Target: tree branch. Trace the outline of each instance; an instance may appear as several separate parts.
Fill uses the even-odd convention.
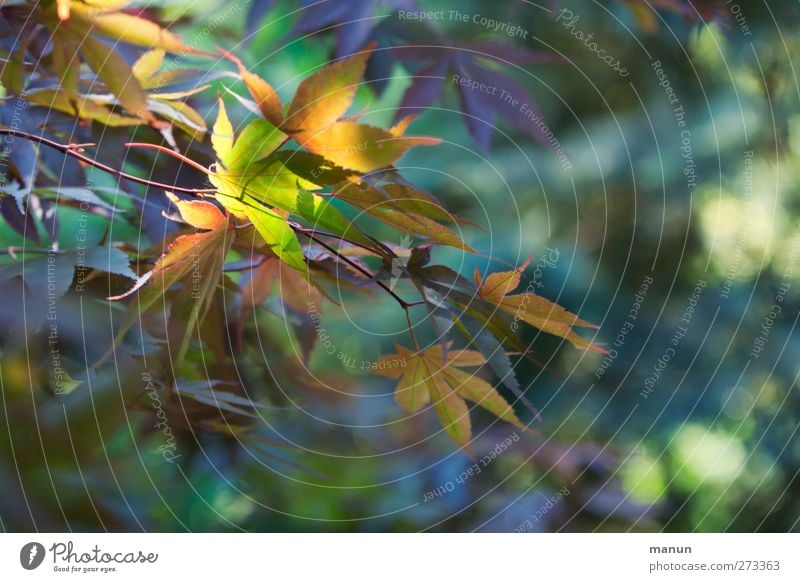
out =
[[[111,167],[82,154],[81,147],[74,144],[63,144],[44,137],[26,132],[5,127],[0,127],[0,135],[8,135],[21,138],[42,144],[75,158],[89,165],[120,178],[141,184],[166,190],[195,194],[214,192],[214,188],[199,189],[182,187],[158,182],[139,177]]]

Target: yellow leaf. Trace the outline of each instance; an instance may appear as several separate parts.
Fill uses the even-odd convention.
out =
[[[234,133],[233,128],[227,115],[224,103],[221,98],[218,99],[219,107],[218,115],[212,130],[211,141],[216,157],[220,160],[228,158],[233,147],[234,141]]]
[[[414,413],[430,402],[448,435],[460,446],[467,449],[471,436],[471,427],[466,399],[473,402],[503,420],[523,429],[525,425],[518,419],[511,406],[489,383],[473,374],[464,372],[458,368],[484,366],[486,362],[484,356],[477,351],[465,350],[448,350],[447,358],[443,360],[442,347],[438,345],[417,354],[401,346],[396,346],[396,353],[383,356],[372,369],[374,374],[399,380],[395,392],[395,398],[400,408],[409,413]]]
[[[134,75],[140,82],[144,82],[158,71],[165,57],[165,51],[162,49],[155,49],[146,52],[141,55],[134,64],[132,68]]]
[[[146,94],[133,74],[131,67],[120,54],[114,51],[106,44],[90,36],[81,39],[79,43],[79,50],[90,67],[104,83],[107,89],[116,95],[123,107],[136,116],[149,121],[154,119],[148,108]]]
[[[494,302],[501,300],[504,296],[515,290],[519,286],[521,278],[521,274],[530,262],[530,259],[520,267],[512,271],[496,273],[491,274],[482,282],[477,266],[475,270],[475,281],[480,289],[480,296],[485,299]]]
[[[188,224],[198,229],[205,230],[212,230],[222,227],[226,221],[225,217],[216,205],[206,201],[198,200],[181,200],[174,195],[168,193],[169,199],[175,204],[179,211],[182,219]]]
[[[537,328],[544,332],[564,338],[577,348],[606,354],[606,350],[590,341],[583,338],[573,331],[572,327],[598,328],[555,303],[543,297],[527,291],[516,295],[508,294],[519,286],[521,270],[529,263],[527,262],[521,267],[513,271],[490,274],[483,282],[476,268],[475,278],[480,298],[492,303],[504,312]]]
[[[366,173],[393,165],[409,148],[422,145],[437,145],[441,140],[427,137],[411,137],[395,136],[390,132],[378,127],[347,121],[342,121],[315,132],[303,132],[295,136],[298,144],[332,162],[340,167]]]
[[[290,105],[285,125],[290,131],[307,132],[313,133],[337,121],[345,114],[352,103],[365,69],[366,63],[371,53],[368,49],[323,68],[304,80],[300,85]]]
[[[174,53],[186,54],[196,52],[180,41],[179,37],[151,21],[122,12],[108,12],[80,4],[72,4],[72,20],[79,20],[92,26],[92,32],[117,41],[125,42],[151,49],[159,48]]]
[[[256,104],[264,117],[275,126],[279,126],[283,121],[283,110],[281,101],[279,96],[271,85],[263,79],[257,75],[248,71],[239,58],[225,50],[220,49],[224,56],[236,64],[240,74]]]
[[[468,451],[471,438],[471,422],[469,414],[469,409],[463,399],[459,398],[457,394],[449,388],[441,378],[434,377],[429,385],[436,413],[445,430],[458,445]]]
[[[66,91],[45,89],[40,91],[26,93],[26,98],[32,103],[74,115],[82,119],[94,120],[109,126],[132,126],[137,125],[142,121],[138,118],[125,116],[112,112],[109,108],[91,101],[80,96],[70,95]]]
[[[423,236],[439,244],[450,246],[474,253],[475,251],[460,238],[455,232],[423,214],[418,213],[392,199],[385,197],[373,187],[365,182],[359,183],[350,183],[336,192],[336,198],[349,204],[404,232]]]

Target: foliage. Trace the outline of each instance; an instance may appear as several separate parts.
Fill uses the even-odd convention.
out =
[[[210,138],[216,160],[207,169],[195,153],[207,131],[202,118],[186,100],[210,87],[206,84],[164,93],[165,86],[191,79],[179,69],[163,69],[166,53],[211,55],[185,45],[178,37],[153,22],[126,12],[120,2],[101,4],[71,1],[46,4],[20,4],[7,9],[9,21],[39,19],[47,29],[29,30],[22,24],[25,40],[15,39],[4,84],[8,94],[29,100],[32,105],[55,109],[84,123],[123,126],[149,125],[167,138],[168,149],[156,143],[130,143],[126,146],[165,153],[206,174],[214,189],[164,187],[181,229],[143,254],[156,260],[150,269],[139,259],[140,275],[130,291],[109,297],[115,301],[134,296],[115,333],[116,343],[123,346],[132,327],[152,310],[168,310],[164,351],[171,369],[159,382],[170,388],[183,376],[196,377],[200,371],[188,363],[204,353],[193,337],[208,323],[210,311],[225,302],[223,295],[232,293],[255,310],[276,278],[299,276],[325,297],[332,297],[331,285],[341,284],[339,270],[345,270],[351,293],[365,293],[375,286],[392,295],[405,312],[425,305],[434,315],[438,345],[421,347],[409,326],[413,349],[398,347],[398,355],[409,366],[399,385],[421,393],[410,400],[398,398],[404,409],[415,411],[431,400],[448,433],[459,446],[467,448],[471,437],[468,409],[460,398],[469,399],[516,425],[523,426],[505,400],[484,381],[457,370],[456,366],[486,364],[479,352],[450,352],[451,332],[463,314],[475,315],[483,328],[465,335],[469,343],[486,346],[485,334],[496,344],[506,342],[507,320],[518,310],[523,321],[583,349],[603,350],[570,328],[589,324],[544,298],[527,294],[508,296],[494,288],[498,279],[519,281],[522,269],[488,276],[484,284],[476,273],[477,287],[463,287],[458,274],[429,263],[433,246],[444,245],[476,253],[447,223],[457,223],[433,196],[414,187],[393,166],[409,148],[436,145],[439,139],[405,135],[413,117],[401,118],[388,130],[359,121],[362,114],[348,115],[374,44],[327,65],[304,79],[285,108],[271,83],[246,68],[238,57],[220,49],[220,56],[232,62],[249,92],[256,117],[235,131],[221,96]],[[352,222],[340,202],[372,216],[418,241],[410,251],[410,260],[398,270],[399,257],[389,245]],[[109,264],[90,259],[85,266],[113,274],[130,275],[127,265],[118,266],[122,240],[115,240],[110,230],[105,243],[88,251],[90,257],[107,248]],[[420,300],[403,299],[384,283],[390,278],[412,281]],[[116,48],[121,43],[145,47],[131,66]],[[191,146],[182,153],[171,134],[175,126],[192,137]],[[248,263],[239,273],[254,272],[244,284],[227,274],[230,264]],[[89,147],[67,143],[59,148],[67,155],[81,152],[84,164]],[[220,364],[231,357],[222,345],[212,356]],[[14,263],[6,267],[6,278],[25,275]],[[35,52],[44,36],[52,43],[48,54]],[[170,190],[195,194],[199,199],[180,198]],[[105,353],[90,369],[110,364]],[[26,63],[42,60],[48,64],[28,70]],[[39,186],[36,176],[27,183],[11,187]],[[82,378],[87,370],[74,369],[69,373]],[[135,213],[126,213],[125,220],[135,225]],[[50,235],[49,246],[56,253],[57,240]],[[503,372],[515,382],[513,367]],[[100,167],[118,175],[122,169]],[[282,267],[292,268],[297,275],[288,275]],[[207,378],[213,384],[227,378]],[[32,203],[32,189],[25,204]]]
[[[798,453],[791,444],[797,424],[795,297],[787,292],[764,352],[755,360],[750,352],[779,289],[787,284],[798,204],[794,158],[798,152],[795,73],[797,7],[781,0],[760,11],[716,1],[517,2],[357,0],[152,3],[135,0],[9,1],[0,6],[0,216],[0,376],[6,429],[0,431],[0,528],[40,530],[516,530],[784,530],[797,527]],[[556,19],[562,7],[582,16],[578,27],[623,61],[631,75],[623,80]],[[688,331],[647,399],[640,392],[672,341],[700,278],[706,283]],[[683,129],[690,130],[698,188],[687,192]],[[685,109],[685,128],[677,127],[662,84],[666,78]],[[751,151],[755,187],[748,197],[743,190],[742,151]],[[438,20],[399,17],[415,10],[445,10]],[[740,28],[746,15],[754,43]]]

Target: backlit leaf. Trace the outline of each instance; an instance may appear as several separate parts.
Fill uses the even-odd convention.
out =
[[[411,147],[438,144],[440,140],[427,137],[409,137],[397,136],[381,128],[349,121],[341,121],[315,132],[305,132],[295,137],[296,141],[308,150],[321,155],[342,168],[356,170],[364,173],[391,166]]]
[[[259,76],[247,70],[239,58],[232,54],[226,51],[222,51],[223,55],[237,65],[241,77],[248,89],[259,110],[266,120],[278,127],[283,122],[283,107],[279,96],[273,87],[267,82]]]
[[[214,125],[212,129],[211,142],[215,153],[218,159],[222,160],[228,158],[233,147],[234,141],[234,131],[226,111],[223,100],[219,97],[218,102],[218,114]]]
[[[583,338],[573,331],[573,327],[597,328],[598,327],[579,318],[562,307],[541,296],[527,291],[520,294],[510,295],[520,284],[520,268],[513,271],[493,274],[483,280],[476,269],[475,281],[479,288],[479,296],[508,314],[531,325],[544,332],[564,338],[577,348],[602,353],[606,353],[603,348]]]
[[[370,51],[366,50],[347,58],[340,60],[323,68],[304,80],[300,85],[290,105],[285,124],[287,129],[294,132],[307,132],[311,134],[338,121],[347,111],[352,103],[364,71]]]
[[[396,353],[383,356],[373,368],[373,373],[390,378],[400,379],[395,391],[396,402],[407,413],[415,413],[428,403],[432,404],[441,423],[451,438],[461,447],[467,449],[471,437],[471,425],[466,400],[473,402],[505,421],[524,429],[525,425],[518,419],[512,408],[498,392],[486,381],[459,368],[478,367],[487,364],[484,356],[479,352],[468,350],[449,350],[445,353],[441,345],[436,345],[422,352],[415,353],[401,346],[396,346]]]

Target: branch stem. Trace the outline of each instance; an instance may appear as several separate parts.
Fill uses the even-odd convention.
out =
[[[21,138],[42,144],[75,158],[89,165],[122,179],[149,186],[167,190],[193,194],[197,194],[216,191],[212,188],[199,189],[182,187],[175,185],[171,185],[139,177],[111,167],[81,153],[82,147],[75,144],[63,144],[41,136],[18,130],[0,126],[0,135],[8,135]]]

